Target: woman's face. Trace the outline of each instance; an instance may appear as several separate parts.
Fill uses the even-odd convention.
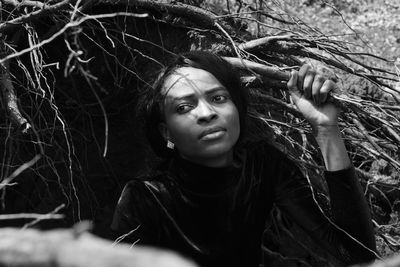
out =
[[[165,82],[163,88],[163,92],[165,96],[164,108],[165,122],[160,125],[160,130],[165,139],[173,142],[176,148],[182,157],[197,163],[209,166],[223,166],[228,164],[232,161],[233,147],[239,138],[240,130],[240,126],[238,110],[234,104],[228,91],[212,74],[204,70],[190,67],[181,67],[168,77]]]

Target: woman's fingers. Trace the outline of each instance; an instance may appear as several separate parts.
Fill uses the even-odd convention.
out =
[[[305,93],[303,87],[304,89],[304,81],[307,74],[311,68],[311,66],[307,64],[303,64],[298,72],[297,87],[300,91],[301,91]]]
[[[307,99],[311,100],[317,106],[325,103],[328,98],[330,92],[335,88],[336,84],[332,81],[327,79],[322,75],[314,70],[310,65],[305,64],[301,67],[299,71],[292,71],[287,86],[290,92],[296,101],[303,96]]]
[[[323,102],[321,98],[322,97],[321,92],[322,87],[325,81],[325,78],[318,74],[317,73],[314,77],[314,80],[312,86],[312,95],[314,102],[316,105],[320,105]]]
[[[305,76],[302,89],[303,87],[304,94],[307,99],[310,99],[313,95],[314,80],[316,72],[313,69],[309,68],[307,72],[306,71]]]
[[[321,104],[325,103],[328,98],[330,92],[333,91],[336,85],[332,80],[325,80],[320,90],[320,104]]]
[[[300,69],[298,72],[292,71],[290,80],[288,83],[288,88],[291,90],[296,89],[299,93],[299,95],[303,95],[306,99],[312,99],[316,105],[320,105],[324,103],[327,99],[330,91],[334,90],[335,84],[333,81],[327,79],[321,74],[317,72],[310,65],[306,64],[300,67]],[[296,79],[294,79],[294,74],[297,74]]]
[[[326,103],[330,92],[336,88],[336,84],[331,80],[327,79],[323,74],[317,72],[308,65],[306,65],[301,67],[299,71],[293,70],[290,75],[290,78],[287,84],[293,102],[305,118],[314,126],[337,125],[338,108],[335,105]]]

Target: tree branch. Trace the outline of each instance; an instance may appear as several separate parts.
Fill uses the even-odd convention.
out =
[[[266,77],[278,80],[284,81],[288,81],[290,77],[290,74],[286,72],[280,70],[276,67],[270,67],[263,64],[258,63],[248,60],[239,58],[229,57],[224,57],[224,59],[238,69],[249,70],[253,71],[262,76],[266,76]]]
[[[42,2],[38,1],[20,0],[22,1],[14,0],[3,0],[3,3],[6,5],[11,5],[18,8],[27,6],[32,7],[40,8],[40,9],[44,8],[48,8],[50,6]]]
[[[101,4],[112,5],[117,5],[132,6],[146,9],[147,11],[163,12],[186,18],[200,26],[208,28],[212,28],[216,27],[215,23],[217,22],[223,26],[226,31],[233,32],[235,31],[231,26],[226,23],[218,16],[212,12],[196,6],[184,4],[179,2],[168,1],[138,0],[133,1],[131,0],[92,0],[84,4],[81,8],[82,12],[88,9],[93,6]]]
[[[6,108],[9,113],[12,120],[16,124],[22,129],[22,133],[27,133],[31,126],[28,122],[26,118],[22,115],[20,111],[17,103],[18,99],[15,93],[14,87],[12,83],[9,71],[8,61],[0,62],[0,88],[2,93]]]

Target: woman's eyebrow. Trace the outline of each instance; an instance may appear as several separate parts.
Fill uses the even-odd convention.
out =
[[[181,96],[175,97],[171,96],[167,96],[167,99],[171,100],[172,102],[177,101],[183,100],[187,100],[195,98],[195,94],[191,93],[192,94],[189,94]]]
[[[222,86],[217,86],[219,87],[216,87],[209,89],[205,92],[206,95],[210,95],[216,92],[221,91],[226,91],[227,93],[227,89],[226,88]]]
[[[173,96],[168,96],[166,97],[172,101],[172,102],[176,101],[185,100],[189,100],[195,98],[195,94],[194,93],[190,93],[190,94],[175,97]],[[206,96],[213,94],[218,91],[226,91],[227,93],[227,89],[226,88],[222,86],[217,86],[219,87],[214,87],[209,89],[205,91],[205,95],[208,95]]]

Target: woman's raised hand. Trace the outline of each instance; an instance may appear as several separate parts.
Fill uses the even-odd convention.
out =
[[[338,109],[335,105],[328,101],[329,96],[329,92],[333,90],[337,85],[331,80],[325,78],[322,74],[317,72],[310,65],[306,64],[301,67],[299,71],[292,71],[287,86],[294,102],[298,109],[313,127],[328,127],[337,126],[338,122]]]

